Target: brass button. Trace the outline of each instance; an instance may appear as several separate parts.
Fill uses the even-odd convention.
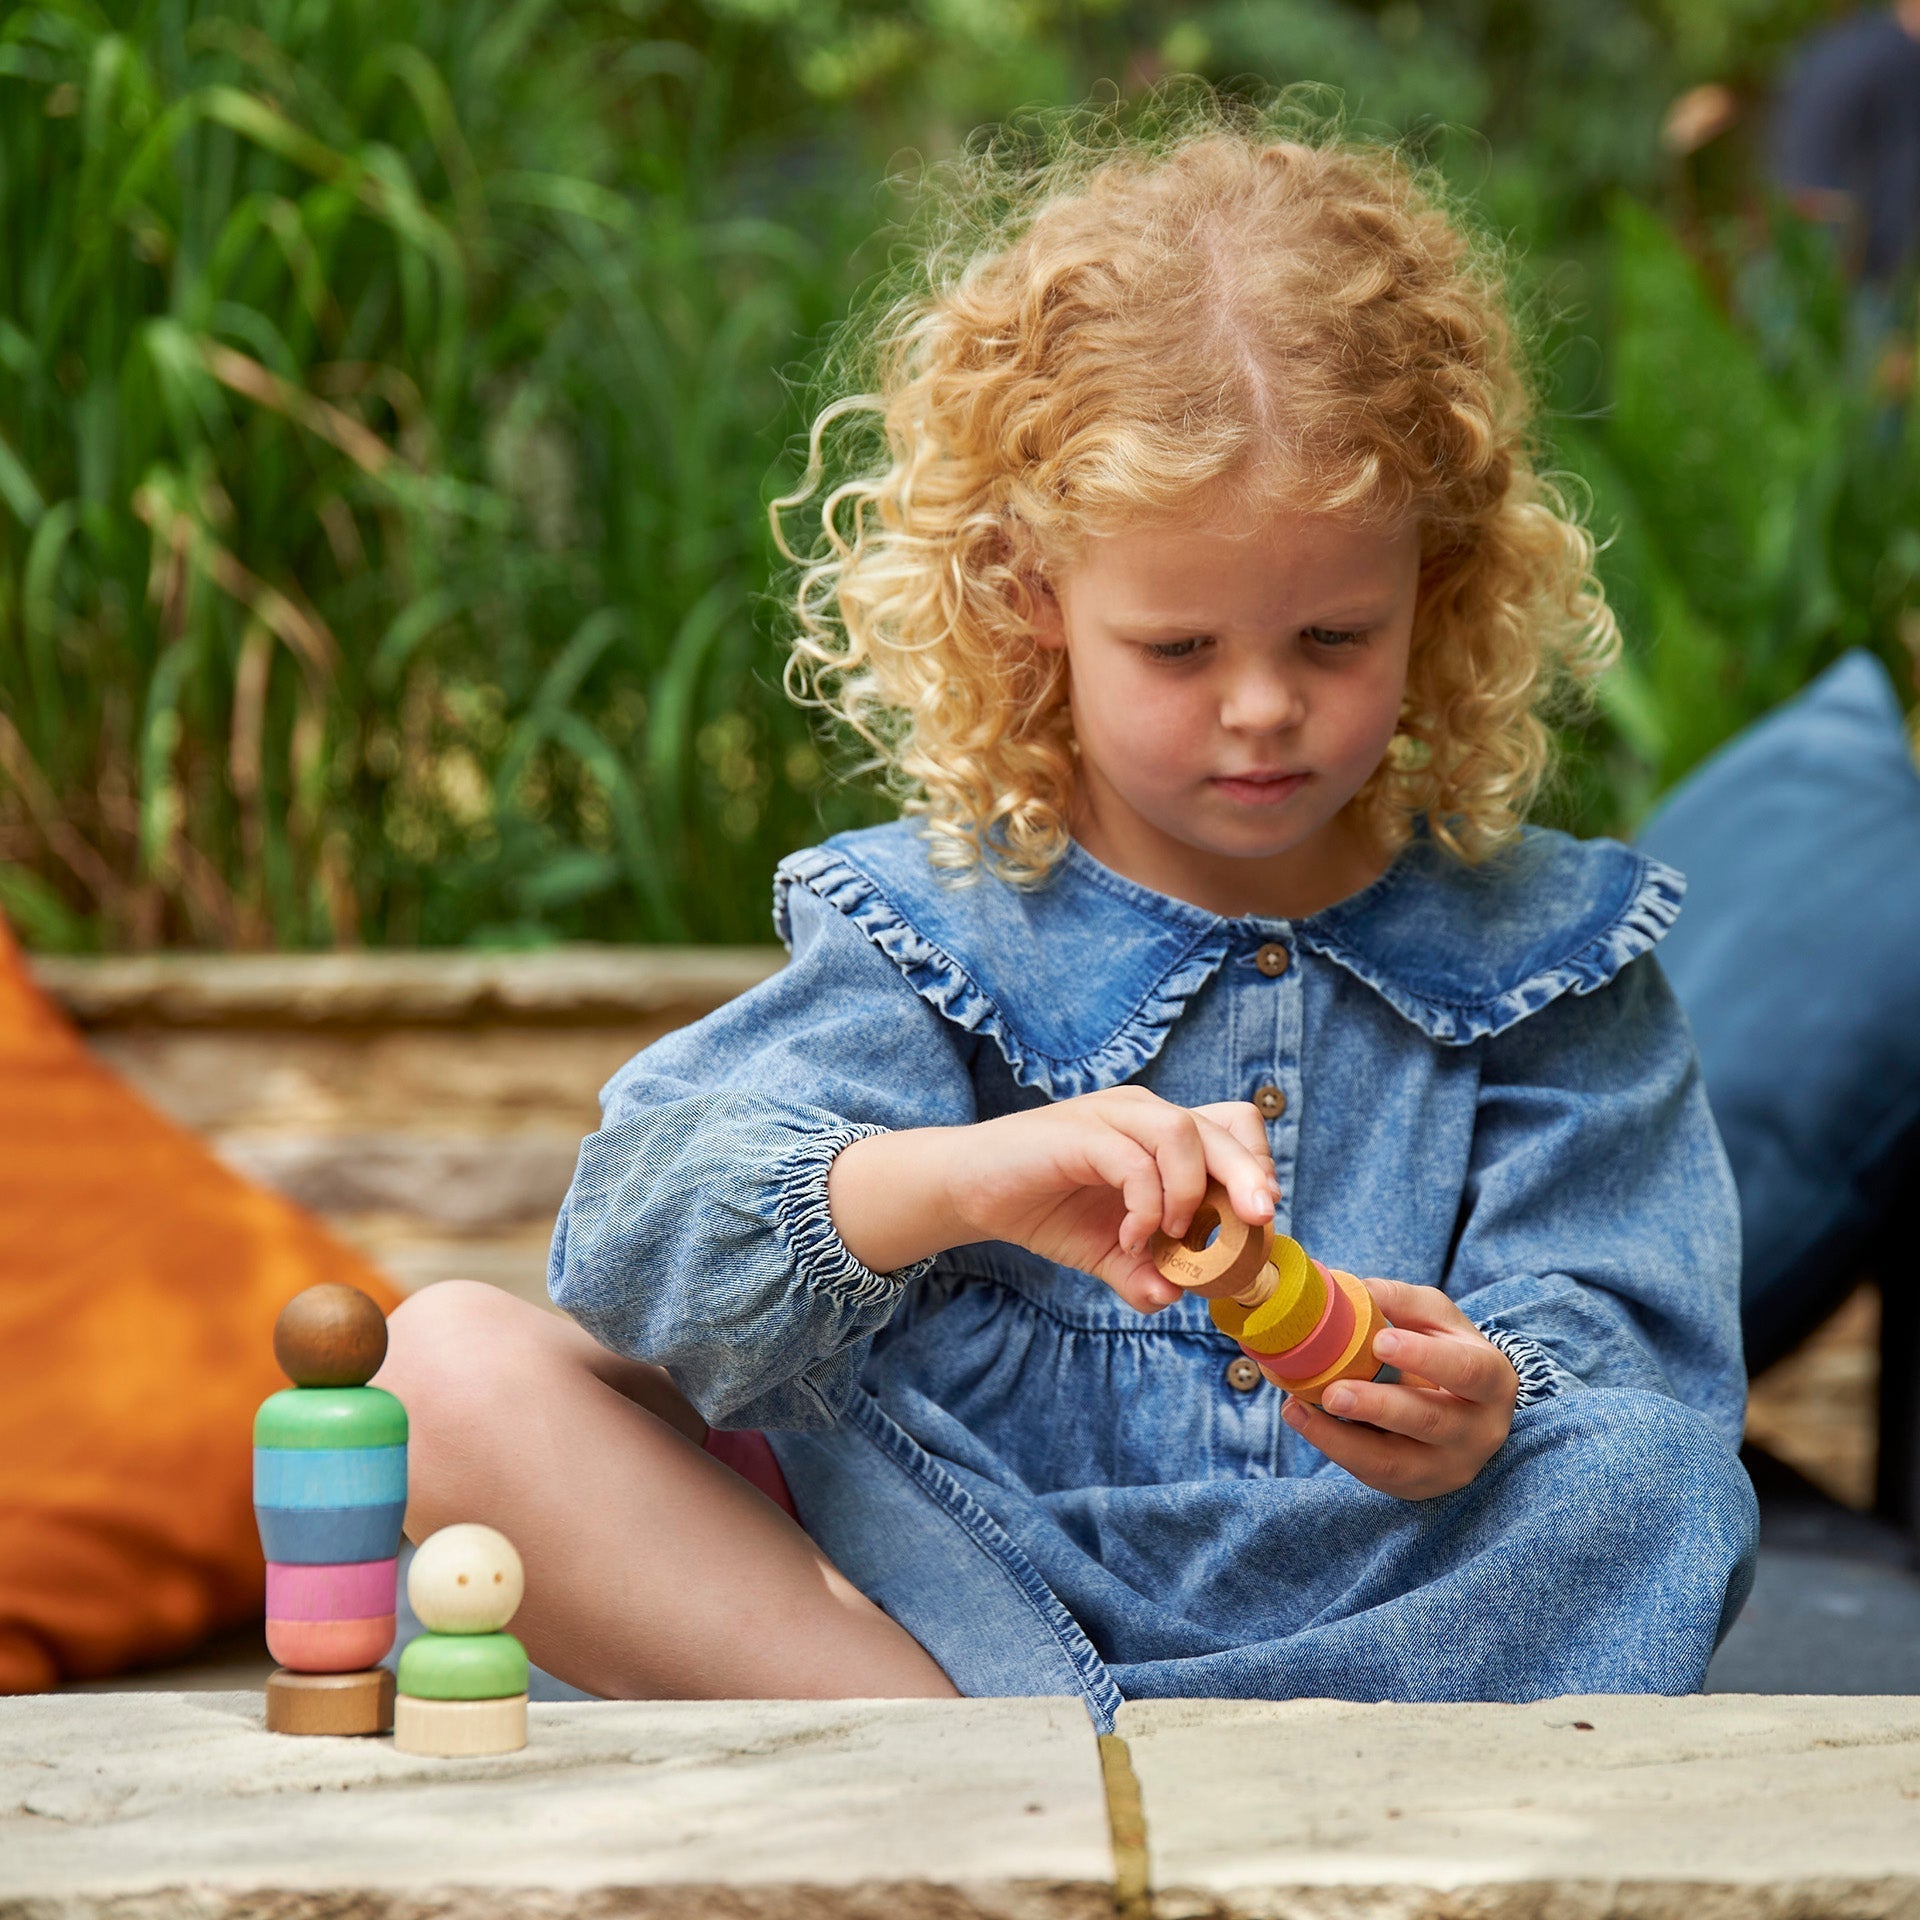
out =
[[[1277,978],[1286,970],[1290,962],[1290,954],[1285,946],[1276,942],[1269,942],[1260,947],[1255,957],[1255,963],[1259,971],[1268,978]]]
[[[1282,1116],[1286,1112],[1287,1100],[1282,1089],[1276,1085],[1266,1084],[1257,1089],[1253,1096],[1253,1103],[1265,1119],[1272,1121]]]
[[[1243,1393],[1250,1391],[1259,1385],[1263,1378],[1260,1368],[1252,1359],[1242,1354],[1230,1362],[1225,1371],[1226,1383],[1235,1390]]]

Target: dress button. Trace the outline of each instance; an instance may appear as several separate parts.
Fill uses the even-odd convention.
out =
[[[1242,1393],[1250,1391],[1260,1384],[1264,1376],[1256,1363],[1243,1354],[1231,1361],[1225,1371],[1225,1378],[1229,1386]]]
[[[1291,955],[1286,947],[1276,942],[1268,942],[1259,948],[1255,957],[1255,963],[1259,971],[1268,978],[1277,978],[1287,969]]]
[[[1282,1088],[1268,1083],[1258,1088],[1253,1095],[1253,1103],[1264,1118],[1270,1121],[1280,1117],[1286,1112],[1287,1100]]]

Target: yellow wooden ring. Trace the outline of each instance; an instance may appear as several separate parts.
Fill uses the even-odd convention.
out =
[[[1276,1236],[1270,1262],[1277,1276],[1272,1294],[1258,1306],[1250,1309],[1231,1299],[1214,1299],[1208,1306],[1214,1324],[1235,1340],[1260,1353],[1283,1354],[1301,1342],[1317,1326],[1326,1305],[1325,1287],[1315,1266],[1299,1243],[1285,1236]]]
[[[1355,1330],[1340,1360],[1321,1372],[1306,1379],[1286,1379],[1268,1370],[1268,1378],[1276,1385],[1300,1399],[1317,1406],[1324,1391],[1338,1380],[1349,1378],[1372,1380],[1384,1365],[1373,1354],[1373,1340],[1390,1325],[1369,1290],[1353,1275],[1334,1269],[1333,1278],[1355,1307]]]

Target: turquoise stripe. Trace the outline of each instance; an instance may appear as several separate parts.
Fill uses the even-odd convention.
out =
[[[254,1504],[281,1510],[313,1508],[337,1509],[404,1502],[407,1495],[407,1446],[332,1449],[254,1448]]]

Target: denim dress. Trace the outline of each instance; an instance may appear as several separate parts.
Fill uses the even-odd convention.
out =
[[[1128,882],[1076,847],[1041,889],[939,875],[908,823],[838,837],[781,865],[774,917],[792,961],[765,984],[642,1052],[610,1082],[556,1228],[550,1294],[609,1348],[662,1364],[709,1424],[766,1430],[808,1532],[844,1574],[920,1641],[966,1695],[1077,1694],[1103,1729],[1123,1699],[1173,1696],[1518,1701],[1577,1691],[1689,1692],[1750,1585],[1756,1509],[1735,1453],[1743,1421],[1736,1201],[1685,1026],[1650,951],[1679,911],[1680,876],[1625,847],[1537,831],[1477,869],[1417,836],[1365,891],[1304,919],[1224,918]],[[1142,1316],[1097,1280],[1004,1243],[969,1245],[892,1274],[866,1269],[834,1231],[826,1183],[836,1153],[875,1131],[966,1124],[1126,1082],[1185,1106],[1258,1097],[1283,1194],[1275,1224],[1331,1267],[1441,1287],[1515,1364],[1522,1387],[1510,1437],[1466,1489],[1418,1502],[1368,1489],[1295,1434],[1195,1297]]]

